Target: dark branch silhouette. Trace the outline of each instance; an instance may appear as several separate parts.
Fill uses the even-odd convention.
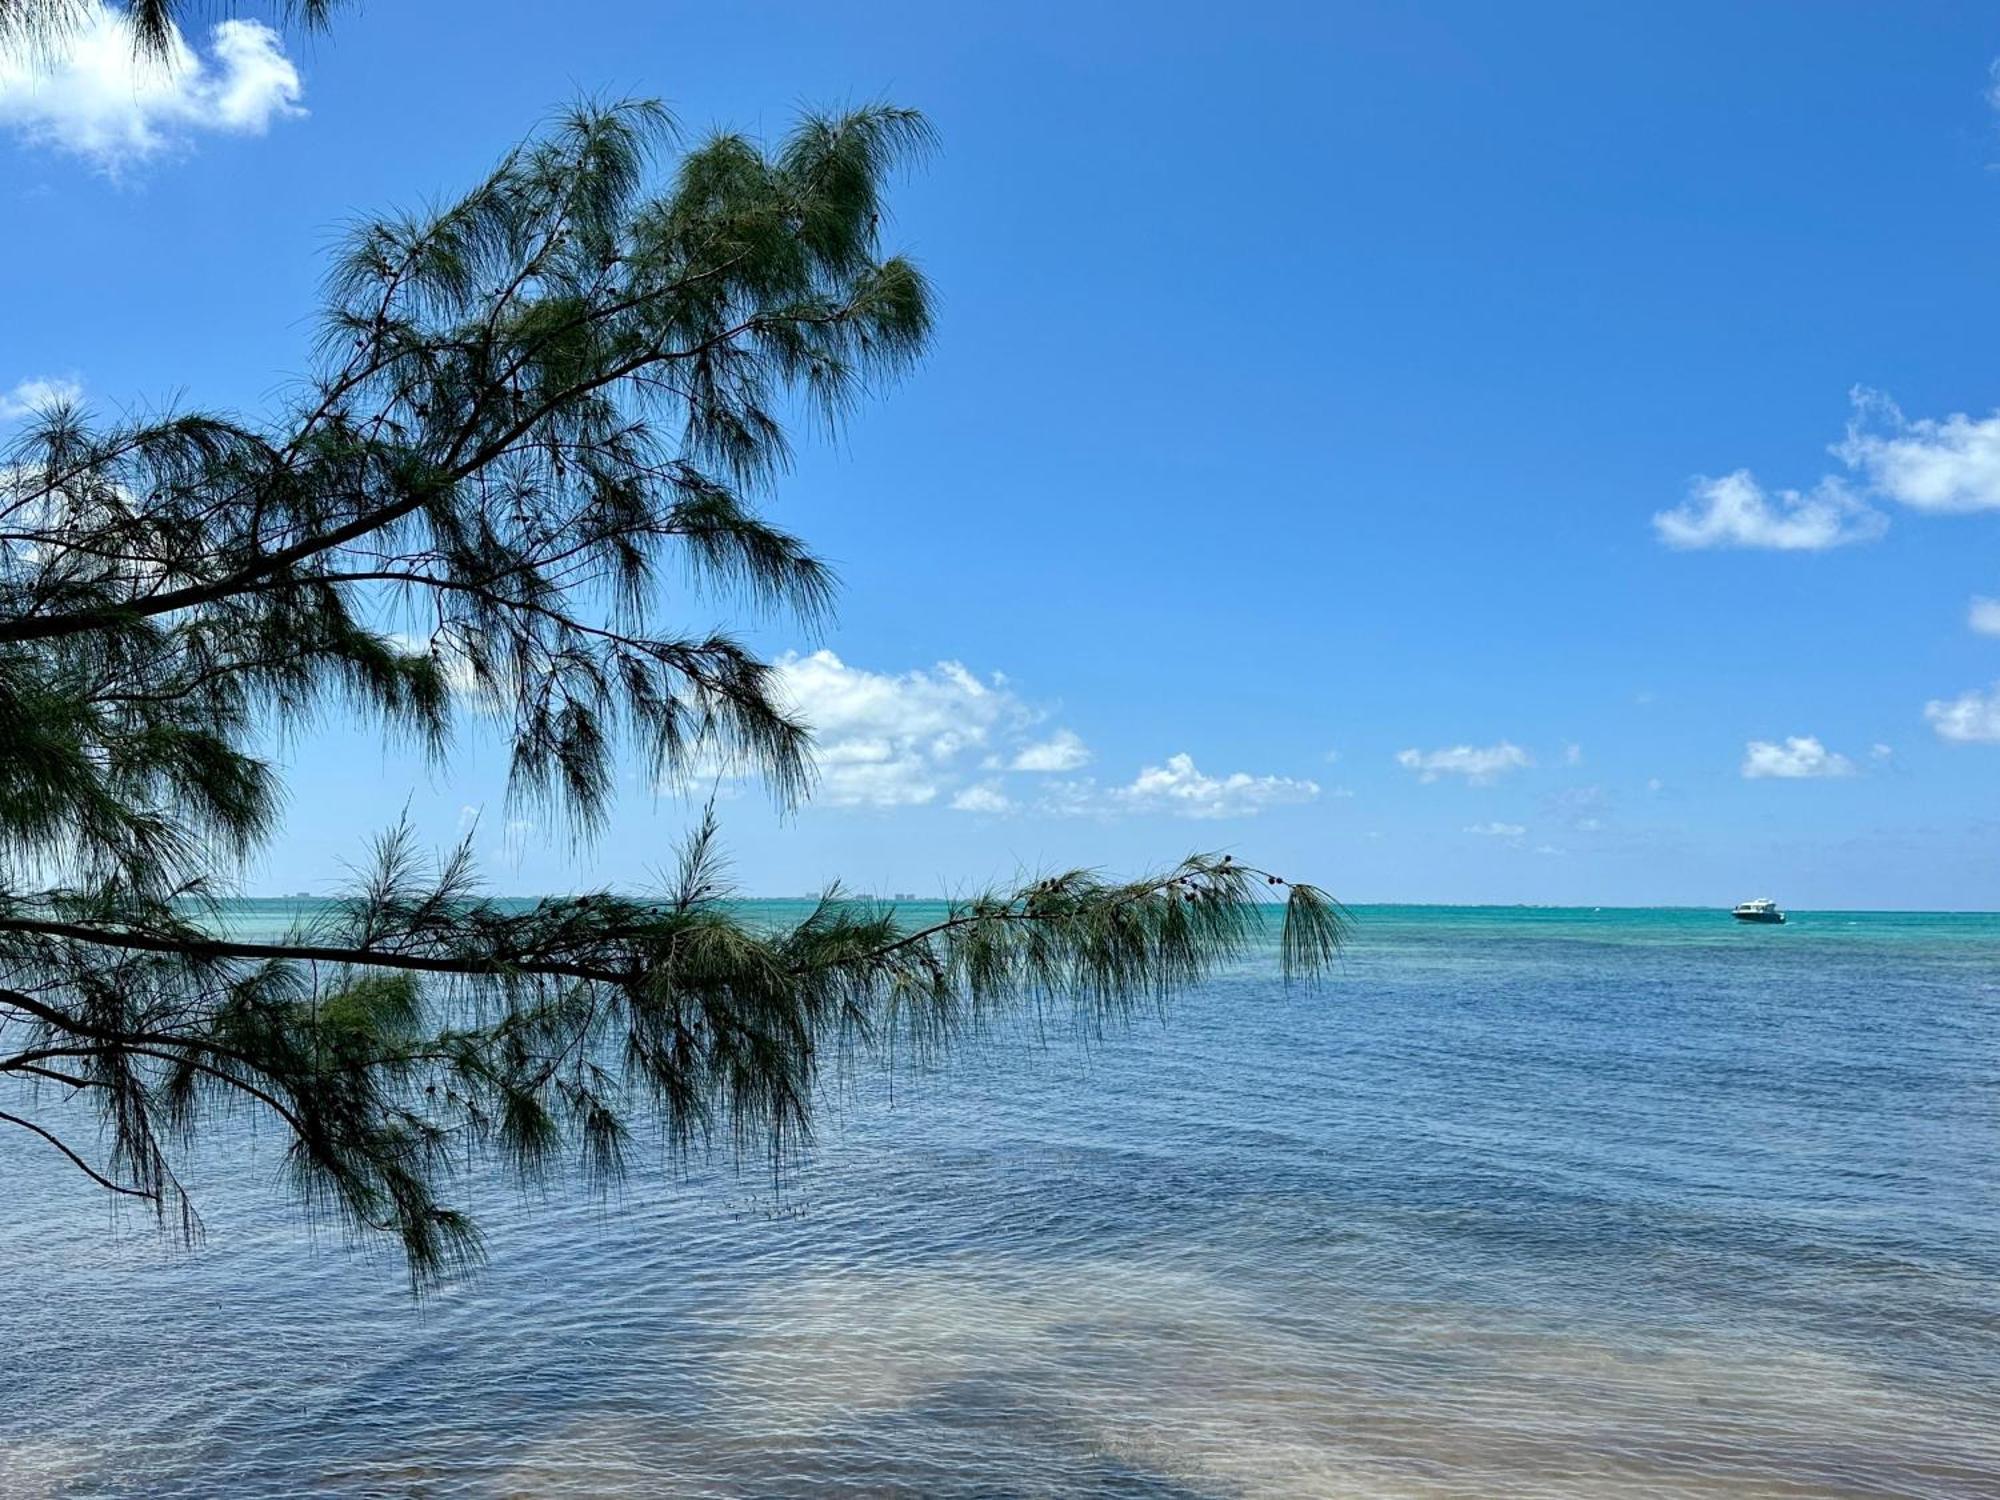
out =
[[[477,1232],[445,1195],[480,1147],[527,1174],[566,1160],[601,1179],[621,1170],[635,1124],[657,1125],[676,1151],[713,1143],[780,1153],[805,1137],[828,1060],[944,1047],[1008,1007],[1062,1008],[1087,1027],[1175,991],[1262,941],[1267,900],[1284,897],[1283,966],[1309,975],[1334,954],[1341,917],[1321,892],[1213,855],[1128,883],[1077,870],[960,902],[920,929],[834,894],[792,927],[758,925],[730,901],[711,818],[692,833],[677,876],[652,893],[505,904],[481,892],[467,845],[429,864],[402,828],[385,836],[358,887],[281,939],[224,937],[215,906],[242,859],[275,835],[281,787],[254,745],[334,709],[357,711],[439,758],[468,714],[510,744],[510,798],[600,828],[622,766],[660,780],[716,759],[759,773],[785,803],[809,789],[809,730],[776,695],[772,665],[728,634],[673,629],[668,612],[718,598],[814,624],[831,608],[833,576],[801,541],[760,517],[751,496],[786,465],[788,412],[834,422],[914,362],[930,334],[930,298],[917,268],[878,245],[886,180],[930,142],[921,118],[891,107],[805,121],[773,149],[725,133],[680,152],[662,112],[637,104],[575,110],[442,211],[358,226],[330,274],[317,373],[265,423],[187,412],[104,426],[71,406],[44,411],[0,461],[0,1068],[34,1101],[33,1114],[0,1117],[61,1150],[99,1186],[194,1228],[172,1159],[220,1113],[244,1108],[277,1122],[306,1209],[398,1237],[419,1286],[477,1254]],[[109,1158],[93,1166],[43,1123],[53,1112],[103,1131]]]

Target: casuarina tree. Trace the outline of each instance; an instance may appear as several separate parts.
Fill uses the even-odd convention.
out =
[[[283,791],[267,747],[341,711],[443,757],[457,730],[505,736],[512,797],[598,829],[626,772],[657,783],[714,763],[758,772],[783,800],[810,791],[810,740],[764,659],[728,634],[676,628],[697,600],[820,620],[833,595],[828,568],[753,503],[786,462],[789,417],[839,417],[918,358],[932,323],[919,270],[880,247],[885,181],[929,143],[921,118],[893,107],[804,120],[774,148],[726,133],[683,149],[658,108],[578,107],[444,209],[357,228],[332,268],[313,376],[257,420],[191,411],[100,424],[74,405],[43,410],[0,460],[0,1071],[8,1149],[59,1151],[91,1182],[192,1235],[199,1221],[176,1168],[232,1113],[275,1123],[305,1210],[398,1239],[419,1286],[477,1254],[477,1230],[450,1201],[454,1175],[482,1158],[520,1170],[617,1174],[637,1141],[782,1152],[805,1136],[828,1065],[947,1045],[1009,1007],[1061,1007],[1089,1022],[1176,990],[1260,941],[1272,898],[1283,898],[1282,965],[1309,974],[1335,953],[1341,918],[1325,895],[1218,855],[1124,883],[1076,870],[956,903],[925,927],[833,896],[791,926],[758,925],[730,900],[705,818],[659,891],[506,903],[483,893],[469,845],[427,861],[405,829],[386,833],[350,893],[280,938],[229,937],[215,905],[278,827]]]

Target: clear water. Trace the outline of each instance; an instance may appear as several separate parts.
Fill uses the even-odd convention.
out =
[[[866,1080],[837,1104],[810,1159],[775,1196],[767,1176],[640,1174],[616,1204],[478,1183],[491,1265],[423,1306],[410,1302],[394,1261],[308,1238],[276,1185],[276,1142],[234,1141],[202,1167],[210,1240],[189,1255],[112,1216],[28,1140],[1,1139],[0,1495],[110,1495],[1463,1497],[2000,1496],[2000,917],[1803,913],[1782,929],[1739,927],[1717,912],[1362,909],[1352,954],[1325,988],[1286,991],[1260,961],[1100,1041],[1010,1033],[890,1091]]]

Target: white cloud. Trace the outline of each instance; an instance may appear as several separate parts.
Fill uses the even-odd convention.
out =
[[[1937,419],[1908,420],[1894,403],[1880,393],[1857,387],[1851,394],[1855,410],[1844,441],[1831,450],[1851,468],[1861,472],[1875,491],[1918,510],[1942,513],[1961,513],[2000,508],[2000,411],[1978,421],[1962,413]]]
[[[165,153],[183,151],[201,133],[263,134],[274,120],[303,115],[301,79],[275,31],[256,21],[226,20],[213,27],[207,56],[196,53],[175,31],[165,60],[149,60],[136,53],[129,27],[116,9],[99,3],[78,27],[65,54],[44,66],[15,51],[0,52],[0,122],[27,142],[82,156],[110,175]]]
[[[1471,784],[1489,784],[1502,774],[1533,765],[1532,756],[1506,740],[1492,746],[1480,747],[1462,745],[1425,752],[1413,748],[1400,751],[1396,757],[1397,764],[1418,773],[1420,781],[1430,784],[1446,774],[1463,775]]]
[[[1582,748],[1579,744],[1571,742],[1564,745],[1563,754],[1563,763],[1568,766],[1577,766],[1582,764],[1584,758]]]
[[[2000,684],[1996,684],[1991,693],[1983,694],[1976,690],[1969,690],[1952,700],[1931,700],[1924,706],[1925,717],[1939,737],[1956,743],[2000,743]]]
[[[1663,790],[1665,785],[1662,779],[1658,777],[1650,777],[1646,783],[1646,787],[1649,792],[1657,794]]]
[[[1969,628],[1976,633],[1987,635],[2000,635],[2000,600],[1976,595],[1969,604],[1967,620]]]
[[[1669,545],[1686,548],[1726,546],[1816,550],[1880,537],[1888,519],[1859,495],[1894,501],[1925,513],[1958,514],[2000,509],[2000,409],[1980,419],[1964,413],[1912,420],[1884,393],[1857,386],[1850,391],[1852,411],[1844,439],[1829,448],[1858,483],[1858,495],[1847,477],[1828,474],[1809,493],[1787,490],[1769,493],[1743,468],[1720,479],[1700,479],[1682,507],[1654,515],[1654,527]],[[1974,600],[1974,629],[2000,634],[1993,601]]]
[[[1145,765],[1131,783],[1105,788],[1089,777],[1046,783],[1032,808],[1043,816],[1103,818],[1119,814],[1165,813],[1183,817],[1207,819],[1256,815],[1268,808],[1316,801],[1323,789],[1313,780],[1235,772],[1225,776],[1211,776],[1200,771],[1188,753],[1169,756],[1163,765]],[[1352,794],[1337,789],[1332,795],[1344,796]]]
[[[824,746],[859,738],[920,742],[933,753],[950,754],[984,741],[990,730],[1010,717],[1023,716],[1023,709],[1002,676],[983,682],[958,661],[941,661],[933,668],[892,675],[850,666],[830,650],[823,649],[804,655],[789,652],[778,661],[779,692],[792,708],[808,717]]]
[[[1115,789],[1111,796],[1120,804],[1135,811],[1157,810],[1198,818],[1252,815],[1268,807],[1303,803],[1315,799],[1321,791],[1317,783],[1307,780],[1236,772],[1222,778],[1201,774],[1190,756],[1184,753],[1170,756],[1163,766],[1145,766],[1130,785]]]
[[[1746,779],[1799,779],[1848,777],[1855,774],[1855,767],[1847,757],[1829,750],[1814,736],[1792,736],[1783,742],[1749,741],[1740,773]]]
[[[1493,821],[1468,826],[1463,831],[1468,834],[1487,837],[1510,838],[1518,838],[1526,833],[1526,826]]]
[[[1871,747],[1870,753],[1873,758],[1880,760],[1888,760],[1893,758],[1895,753],[1893,747],[1885,743],[1876,742]]]
[[[1251,815],[1266,808],[1312,801],[1322,793],[1315,781],[1238,772],[1225,776],[1206,776],[1185,753],[1143,768],[1128,786],[1104,786],[1090,777],[1040,780],[1032,797],[1006,782],[1007,773],[1046,775],[1078,770],[1091,756],[1080,736],[1065,728],[1033,737],[1046,718],[998,673],[982,678],[955,660],[894,675],[852,666],[828,649],[805,654],[787,653],[775,665],[776,701],[812,728],[817,779],[810,801],[817,806],[883,808],[935,806],[976,814],[1034,813],[1046,816],[1107,816],[1154,812],[1201,818]],[[704,764],[700,773],[726,786],[741,783],[744,768]],[[685,775],[667,789],[689,790]]]
[[[1083,741],[1069,729],[1058,729],[1049,739],[1022,747],[1009,762],[1009,769],[1024,772],[1057,773],[1077,770],[1089,763],[1091,756]]]
[[[1654,529],[1669,546],[1686,550],[1721,547],[1787,550],[1820,550],[1879,537],[1887,527],[1887,518],[1855,498],[1839,478],[1825,477],[1810,495],[1790,490],[1768,493],[1746,468],[1719,478],[1698,478],[1687,501],[1675,509],[1654,514]]]
[[[993,782],[986,782],[964,788],[953,797],[950,806],[955,810],[974,813],[999,814],[1009,812],[1013,806],[1011,799]]]
[[[1543,844],[1535,847],[1533,852],[1538,855],[1549,856],[1561,856],[1565,854],[1565,850],[1557,846],[1547,844]]]
[[[777,697],[813,728],[819,777],[813,800],[824,805],[888,807],[929,804],[960,781],[967,757],[1031,723],[1035,715],[998,674],[983,681],[954,660],[892,676],[851,666],[827,649],[806,655],[786,654],[777,666]]]
[[[33,377],[19,381],[10,391],[0,392],[0,422],[13,421],[38,414],[54,406],[72,404],[82,399],[82,385],[72,378]]]

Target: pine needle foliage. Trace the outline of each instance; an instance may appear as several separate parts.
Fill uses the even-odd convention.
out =
[[[47,63],[62,58],[79,33],[94,21],[100,8],[97,0],[0,0],[0,51]],[[192,21],[204,13],[235,13],[238,7],[193,7],[180,0],[129,0],[108,6],[129,26],[136,55],[153,63],[171,65],[176,59],[176,41],[185,35],[184,21]],[[276,21],[314,32],[326,31],[342,0],[276,0],[267,10]]]
[[[1272,895],[1285,896],[1284,969],[1311,975],[1335,954],[1342,917],[1324,894],[1214,855],[1126,884],[1078,870],[961,902],[924,928],[834,896],[787,930],[760,928],[732,901],[708,817],[659,891],[507,904],[481,891],[468,843],[431,866],[406,828],[389,833],[349,895],[279,940],[227,939],[215,902],[276,828],[284,791],[258,747],[349,712],[439,757],[468,717],[511,745],[511,798],[599,828],[621,767],[657,781],[719,756],[757,769],[785,800],[809,789],[809,731],[776,695],[771,665],[726,633],[674,629],[665,604],[717,599],[814,623],[830,608],[833,577],[802,541],[765,521],[751,497],[783,469],[799,421],[833,423],[915,360],[930,333],[930,296],[916,267],[879,246],[886,183],[931,143],[922,118],[887,106],[806,120],[774,147],[725,133],[685,148],[655,105],[580,106],[512,153],[471,193],[434,211],[355,226],[330,273],[315,373],[264,422],[187,411],[103,425],[67,405],[43,412],[0,459],[0,1076],[14,1081],[0,1125],[190,1236],[200,1227],[175,1165],[225,1115],[246,1112],[277,1123],[307,1212],[399,1243],[419,1289],[477,1258],[477,1229],[446,1200],[455,1177],[484,1155],[528,1176],[560,1168],[609,1182],[655,1131],[679,1154],[715,1146],[780,1155],[805,1139],[829,1064],[947,1047],[1008,1009],[1059,1007],[1090,1026],[1167,996],[1253,946]]]

